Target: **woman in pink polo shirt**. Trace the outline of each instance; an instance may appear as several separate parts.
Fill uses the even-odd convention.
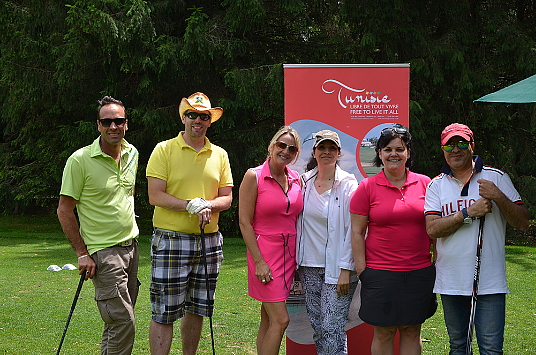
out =
[[[382,131],[377,143],[374,165],[383,167],[381,172],[362,181],[353,196],[350,205],[352,228],[352,246],[356,270],[362,283],[360,317],[365,322],[374,326],[374,335],[371,347],[372,355],[393,354],[395,332],[400,332],[400,355],[422,353],[422,346],[420,334],[421,324],[435,313],[436,305],[433,289],[435,278],[435,267],[432,263],[431,250],[431,240],[427,234],[425,226],[424,207],[425,191],[430,178],[409,171],[413,158],[411,134],[405,127],[398,125],[397,127],[387,128]]]
[[[300,149],[300,136],[291,126],[284,126],[274,135],[268,147],[268,158],[262,165],[248,170],[245,174],[239,190],[239,224],[248,252],[248,290],[251,297],[261,302],[261,319],[257,339],[257,352],[261,355],[273,355],[278,354],[282,338],[289,321],[285,302],[289,295],[296,267],[296,224],[297,218],[303,207],[303,203],[298,172],[289,169],[287,165],[297,161]]]

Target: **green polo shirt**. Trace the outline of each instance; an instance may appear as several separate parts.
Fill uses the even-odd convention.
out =
[[[138,150],[123,139],[121,158],[119,166],[113,158],[102,152],[99,144],[100,136],[90,145],[82,148],[73,153],[68,159],[64,169],[60,194],[72,197],[79,202],[76,206],[80,227],[80,232],[90,254],[138,236],[139,232],[135,219],[134,204],[134,190],[138,159]]]

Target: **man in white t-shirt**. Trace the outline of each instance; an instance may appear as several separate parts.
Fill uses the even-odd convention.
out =
[[[528,229],[530,215],[507,174],[501,170],[484,165],[482,159],[473,153],[475,145],[473,132],[466,125],[454,123],[443,129],[441,136],[441,144],[446,163],[441,170],[441,174],[431,181],[427,189],[425,208],[427,232],[431,238],[436,240],[437,250],[435,292],[440,294],[443,306],[445,321],[450,339],[450,355],[466,354],[470,309],[480,218],[485,216],[477,303],[475,319],[475,327],[480,354],[502,354],[505,319],[505,294],[509,293],[506,281],[505,244],[506,223],[522,230]]]

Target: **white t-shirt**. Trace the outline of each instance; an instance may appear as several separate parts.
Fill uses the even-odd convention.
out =
[[[484,165],[480,157],[475,156],[475,172],[467,184],[461,187],[453,177],[448,165],[442,169],[442,173],[433,179],[428,186],[425,203],[425,214],[446,217],[456,213],[480,199],[478,179],[491,180],[513,203],[522,204],[520,196],[506,173],[500,170]],[[462,226],[452,235],[436,240],[437,251],[435,293],[451,295],[471,295],[475,268],[477,244],[480,220],[476,219],[472,224]],[[493,201],[492,213],[485,215],[478,295],[502,293],[509,293],[506,280],[505,243],[506,219],[497,206]]]
[[[328,190],[320,195],[312,183],[310,194],[307,203],[307,209],[304,210],[303,221],[303,244],[304,252],[301,266],[314,267],[325,267],[326,249],[328,234],[327,228],[328,224],[328,207],[331,190]]]

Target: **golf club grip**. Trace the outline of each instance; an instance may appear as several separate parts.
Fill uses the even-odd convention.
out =
[[[204,230],[202,227],[200,230],[201,234],[200,237],[201,239],[202,253],[205,275],[206,286],[207,292],[207,299],[210,303],[211,300],[210,291],[210,283],[208,277],[208,268],[206,254],[206,250],[205,235]]]
[[[76,304],[84,282],[85,281],[85,277],[87,273],[87,271],[85,271],[81,274],[78,286],[75,294],[75,298],[73,301],[73,311]]]
[[[67,320],[58,348],[56,355],[59,355],[61,350],[62,346],[68,327],[78,299],[84,282],[85,281],[86,271],[84,271],[81,275],[72,305]]]
[[[210,288],[210,284],[208,276],[208,267],[206,255],[206,246],[204,229],[202,228],[200,229],[201,233],[200,238],[201,238],[201,242],[203,258],[204,269],[205,273],[205,277],[207,292],[207,300],[211,302]]]
[[[485,221],[485,216],[484,216],[480,218],[479,223],[479,227],[477,245],[475,265],[474,279],[473,290],[474,294],[476,295],[478,291],[479,275],[480,273],[481,259],[483,240],[483,233]]]

